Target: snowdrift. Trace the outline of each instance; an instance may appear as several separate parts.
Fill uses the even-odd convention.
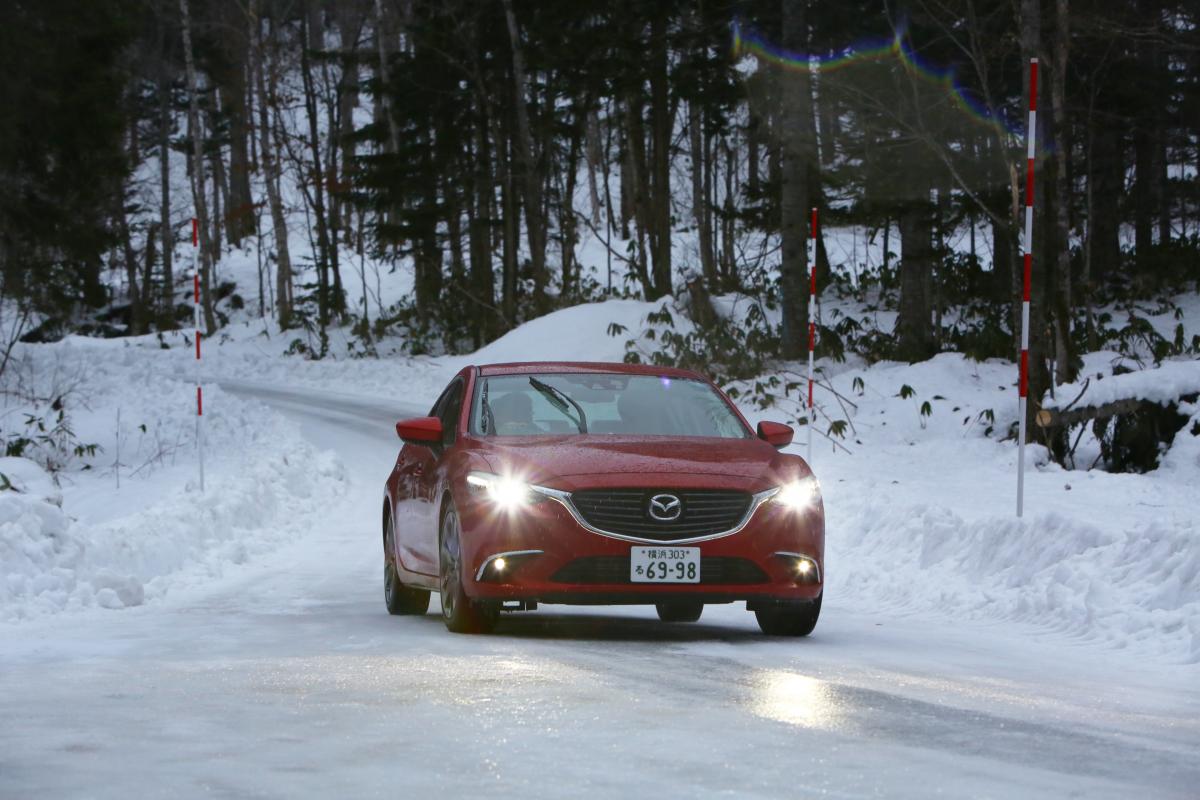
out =
[[[919,364],[827,364],[828,386],[857,405],[844,409],[853,426],[843,441],[849,454],[816,437],[813,465],[825,492],[829,602],[833,614],[839,604],[945,618],[1014,621],[1110,647],[1126,648],[1173,663],[1200,663],[1200,438],[1190,425],[1179,433],[1158,471],[1145,475],[1065,470],[1050,461],[1044,446],[1027,447],[1026,517],[1015,518],[1016,443],[1000,438],[1016,418],[1015,366],[1002,360],[975,363],[958,354],[943,354]],[[1192,362],[1170,370],[1177,380],[1157,380],[1148,372],[1099,380],[1146,395],[1175,390],[1191,377]],[[836,418],[845,415],[829,390],[818,387],[816,401]],[[745,409],[753,420],[779,417],[779,410]]]
[[[209,454],[206,492],[198,492],[194,451],[194,386],[164,378],[116,342],[74,342],[27,350],[25,365],[36,380],[66,381],[71,387],[65,401],[80,441],[99,444],[98,454],[59,473],[66,495],[43,469],[29,459],[0,458],[0,470],[11,487],[0,492],[0,620],[15,621],[68,610],[138,606],[184,585],[203,583],[308,531],[315,516],[335,500],[345,488],[342,464],[331,454],[316,451],[291,423],[263,407],[208,387],[205,431]],[[8,408],[5,420],[24,409]]]
[[[900,507],[869,501],[841,516],[845,535],[830,555],[829,590],[833,598],[858,598],[877,607],[940,613],[948,616],[1019,621],[1118,648],[1130,647],[1175,663],[1200,663],[1200,528],[1190,520],[1149,518],[1132,526],[1087,524],[1057,510],[1025,519],[986,517],[970,521],[946,506],[919,505]]]

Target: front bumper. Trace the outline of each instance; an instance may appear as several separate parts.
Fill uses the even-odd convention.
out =
[[[562,500],[548,498],[512,511],[499,510],[485,496],[472,496],[458,506],[463,529],[462,545],[464,589],[475,600],[509,600],[577,604],[648,604],[676,598],[715,603],[738,601],[800,602],[816,599],[824,586],[824,518],[820,503],[800,512],[771,502],[760,504],[740,530],[698,542],[641,542],[606,535],[583,525]],[[700,582],[687,584],[634,583],[629,580],[629,555],[634,546],[698,547],[701,558]],[[796,566],[801,559],[811,562],[807,574],[800,573]],[[497,571],[494,566],[497,557],[505,558],[505,568]]]

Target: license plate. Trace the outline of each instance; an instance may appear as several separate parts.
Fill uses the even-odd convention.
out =
[[[630,568],[630,581],[637,583],[700,583],[700,547],[632,547],[631,551]]]

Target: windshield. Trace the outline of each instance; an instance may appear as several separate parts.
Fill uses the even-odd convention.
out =
[[[554,434],[622,434],[694,437],[747,438],[750,432],[726,402],[710,385],[701,381],[654,376],[601,373],[548,373],[481,377],[474,395],[470,426],[473,434],[488,436],[532,436]]]

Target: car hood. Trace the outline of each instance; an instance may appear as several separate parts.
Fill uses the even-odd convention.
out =
[[[744,439],[648,436],[596,435],[566,436],[507,437],[500,440],[480,440],[481,452],[495,471],[519,474],[527,481],[565,490],[574,490],[596,486],[635,486],[666,481],[678,486],[721,486],[757,492],[786,478],[808,473],[800,458],[779,453],[770,445],[756,438]]]

